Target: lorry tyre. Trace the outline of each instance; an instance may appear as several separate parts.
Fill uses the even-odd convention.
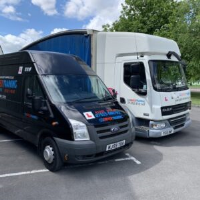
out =
[[[52,138],[48,137],[42,141],[42,145],[41,152],[42,158],[47,169],[53,172],[57,171],[61,169],[63,165],[58,148],[55,142]]]

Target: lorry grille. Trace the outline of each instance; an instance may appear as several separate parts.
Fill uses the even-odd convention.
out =
[[[175,129],[177,129],[184,126],[184,125],[186,121],[186,115],[184,115],[170,119],[169,120],[170,125]]]
[[[98,135],[100,139],[104,139],[113,137],[127,133],[129,129],[129,122],[126,118],[126,120],[117,121],[114,123],[107,125],[103,124],[105,125],[95,125],[95,128]],[[114,132],[113,132],[110,130],[114,127],[118,127],[119,129],[118,131]]]
[[[169,106],[161,107],[162,116],[170,115],[186,111],[189,109],[191,109],[191,101],[186,103],[180,104],[178,104],[173,106]]]

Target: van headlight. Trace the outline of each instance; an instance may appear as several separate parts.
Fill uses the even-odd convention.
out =
[[[74,119],[69,119],[70,122],[72,126],[74,138],[75,141],[90,140],[89,134],[87,128],[85,124],[79,121],[73,120]]]

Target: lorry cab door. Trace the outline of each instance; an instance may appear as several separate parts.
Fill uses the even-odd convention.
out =
[[[148,72],[145,68],[145,61],[141,59],[139,59],[135,56],[130,56],[126,57],[118,57],[116,61],[115,74],[115,82],[116,90],[118,94],[117,99],[123,107],[129,111],[135,117],[143,118],[146,115],[148,115],[149,106],[148,101],[147,88],[148,86],[146,77],[147,77]],[[140,88],[143,93],[141,91],[141,93],[134,91],[131,87],[131,77],[133,76],[139,76],[140,78]]]
[[[23,117],[24,125],[24,130],[26,133],[26,139],[33,143],[35,143],[37,138],[37,135],[41,129],[41,128],[45,121],[44,116],[39,115],[38,113],[34,111],[32,103],[34,95],[35,96],[40,97],[44,99],[44,94],[42,90],[42,88],[37,77],[38,76],[26,76],[24,82],[24,111],[24,119]],[[30,92],[32,93],[32,97],[31,98]]]

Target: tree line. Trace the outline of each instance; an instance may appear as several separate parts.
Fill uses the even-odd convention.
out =
[[[116,31],[137,32],[160,36],[168,38],[175,40],[178,44],[182,55],[182,59],[186,61],[187,65],[187,73],[186,73],[188,81],[200,81],[200,0],[125,0],[125,2],[122,6],[122,10],[119,19],[112,24],[111,25],[107,24],[103,25],[104,31]]]

